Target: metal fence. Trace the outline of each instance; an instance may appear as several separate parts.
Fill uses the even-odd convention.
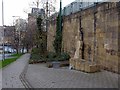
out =
[[[81,9],[85,9],[91,7],[93,7],[95,5],[94,2],[75,2],[77,1],[73,2],[65,7],[64,7],[62,11],[62,15],[66,16],[71,14],[74,13],[75,13],[81,10]]]

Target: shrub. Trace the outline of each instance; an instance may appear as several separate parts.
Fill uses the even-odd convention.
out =
[[[31,54],[31,56],[29,62],[31,64],[33,63],[37,63],[46,62],[46,58],[42,55],[38,54]]]
[[[54,52],[48,52],[47,55],[43,55],[37,54],[36,53],[36,49],[34,49],[35,51],[33,51],[32,55],[31,53],[31,60],[28,62],[30,63],[34,62],[32,63],[38,62],[45,61],[43,62],[50,61],[50,62],[53,61],[64,61],[69,60],[70,57],[68,53],[63,52],[60,54],[59,55]]]
[[[32,54],[38,54],[39,53],[39,49],[37,48],[33,48],[32,50]]]
[[[47,57],[48,58],[52,59],[58,56],[57,55],[55,52],[48,52]]]
[[[61,59],[59,60],[69,60],[70,57],[68,53],[63,52],[61,53],[59,58]]]
[[[53,52],[49,52],[46,58],[47,58],[47,61],[60,61],[69,60],[70,57],[69,54],[68,54],[64,52],[60,53],[62,54],[57,55],[57,54]]]
[[[31,57],[32,60],[37,60],[41,59],[40,55],[36,54],[32,54]]]

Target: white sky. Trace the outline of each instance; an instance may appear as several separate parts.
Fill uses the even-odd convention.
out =
[[[13,25],[13,17],[11,16],[19,16],[24,19],[26,19],[28,15],[26,15],[28,14],[23,11],[28,10],[26,11],[30,10],[30,6],[31,8],[30,4],[34,1],[36,0],[3,0],[4,2],[4,25]],[[2,0],[0,0],[0,27],[2,24]],[[74,0],[62,0],[63,3],[62,4],[63,7],[72,2],[72,1],[76,1]],[[57,6],[58,9],[59,7],[59,0],[55,0],[57,1],[56,7]]]

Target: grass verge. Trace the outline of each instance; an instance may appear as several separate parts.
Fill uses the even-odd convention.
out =
[[[24,55],[22,54],[15,54],[11,55],[13,57],[11,58],[5,59],[3,62],[1,59],[0,64],[0,68],[2,68],[17,60],[21,55]]]

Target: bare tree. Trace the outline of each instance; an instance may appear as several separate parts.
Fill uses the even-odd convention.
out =
[[[28,22],[27,29],[25,35],[25,40],[24,38],[25,42],[24,40],[25,43],[24,44],[27,50],[28,53],[29,49],[31,50],[34,46],[35,44],[35,38],[37,26],[36,23],[36,17],[35,17],[30,14],[29,13]]]
[[[28,52],[29,48],[30,50],[35,47],[38,46],[36,42],[36,36],[41,36],[39,35],[38,34],[37,30],[38,28],[37,23],[37,19],[39,15],[37,12],[37,15],[33,14],[34,13],[29,13],[28,16],[28,23],[27,30],[25,35],[25,39],[24,37],[23,42],[25,42],[24,45],[26,48]],[[55,0],[38,0],[34,1],[31,5],[33,7],[37,8],[39,11],[39,8],[42,8],[45,12],[44,16],[42,18],[42,24],[41,25],[43,30],[44,28],[44,31],[48,30],[46,29],[47,27],[47,23],[46,23],[48,19],[48,17],[50,14],[50,12],[55,12],[55,6],[54,8],[55,3],[53,6],[53,2],[55,2]],[[44,35],[46,33],[45,31]],[[45,38],[47,39],[46,36]]]
[[[20,53],[22,48],[24,48],[23,43],[24,42],[22,42],[25,36],[26,28],[27,23],[26,20],[20,18],[16,20],[15,25],[14,36],[13,34],[14,38],[12,39],[14,39],[13,43],[13,47],[16,49],[17,53]]]

